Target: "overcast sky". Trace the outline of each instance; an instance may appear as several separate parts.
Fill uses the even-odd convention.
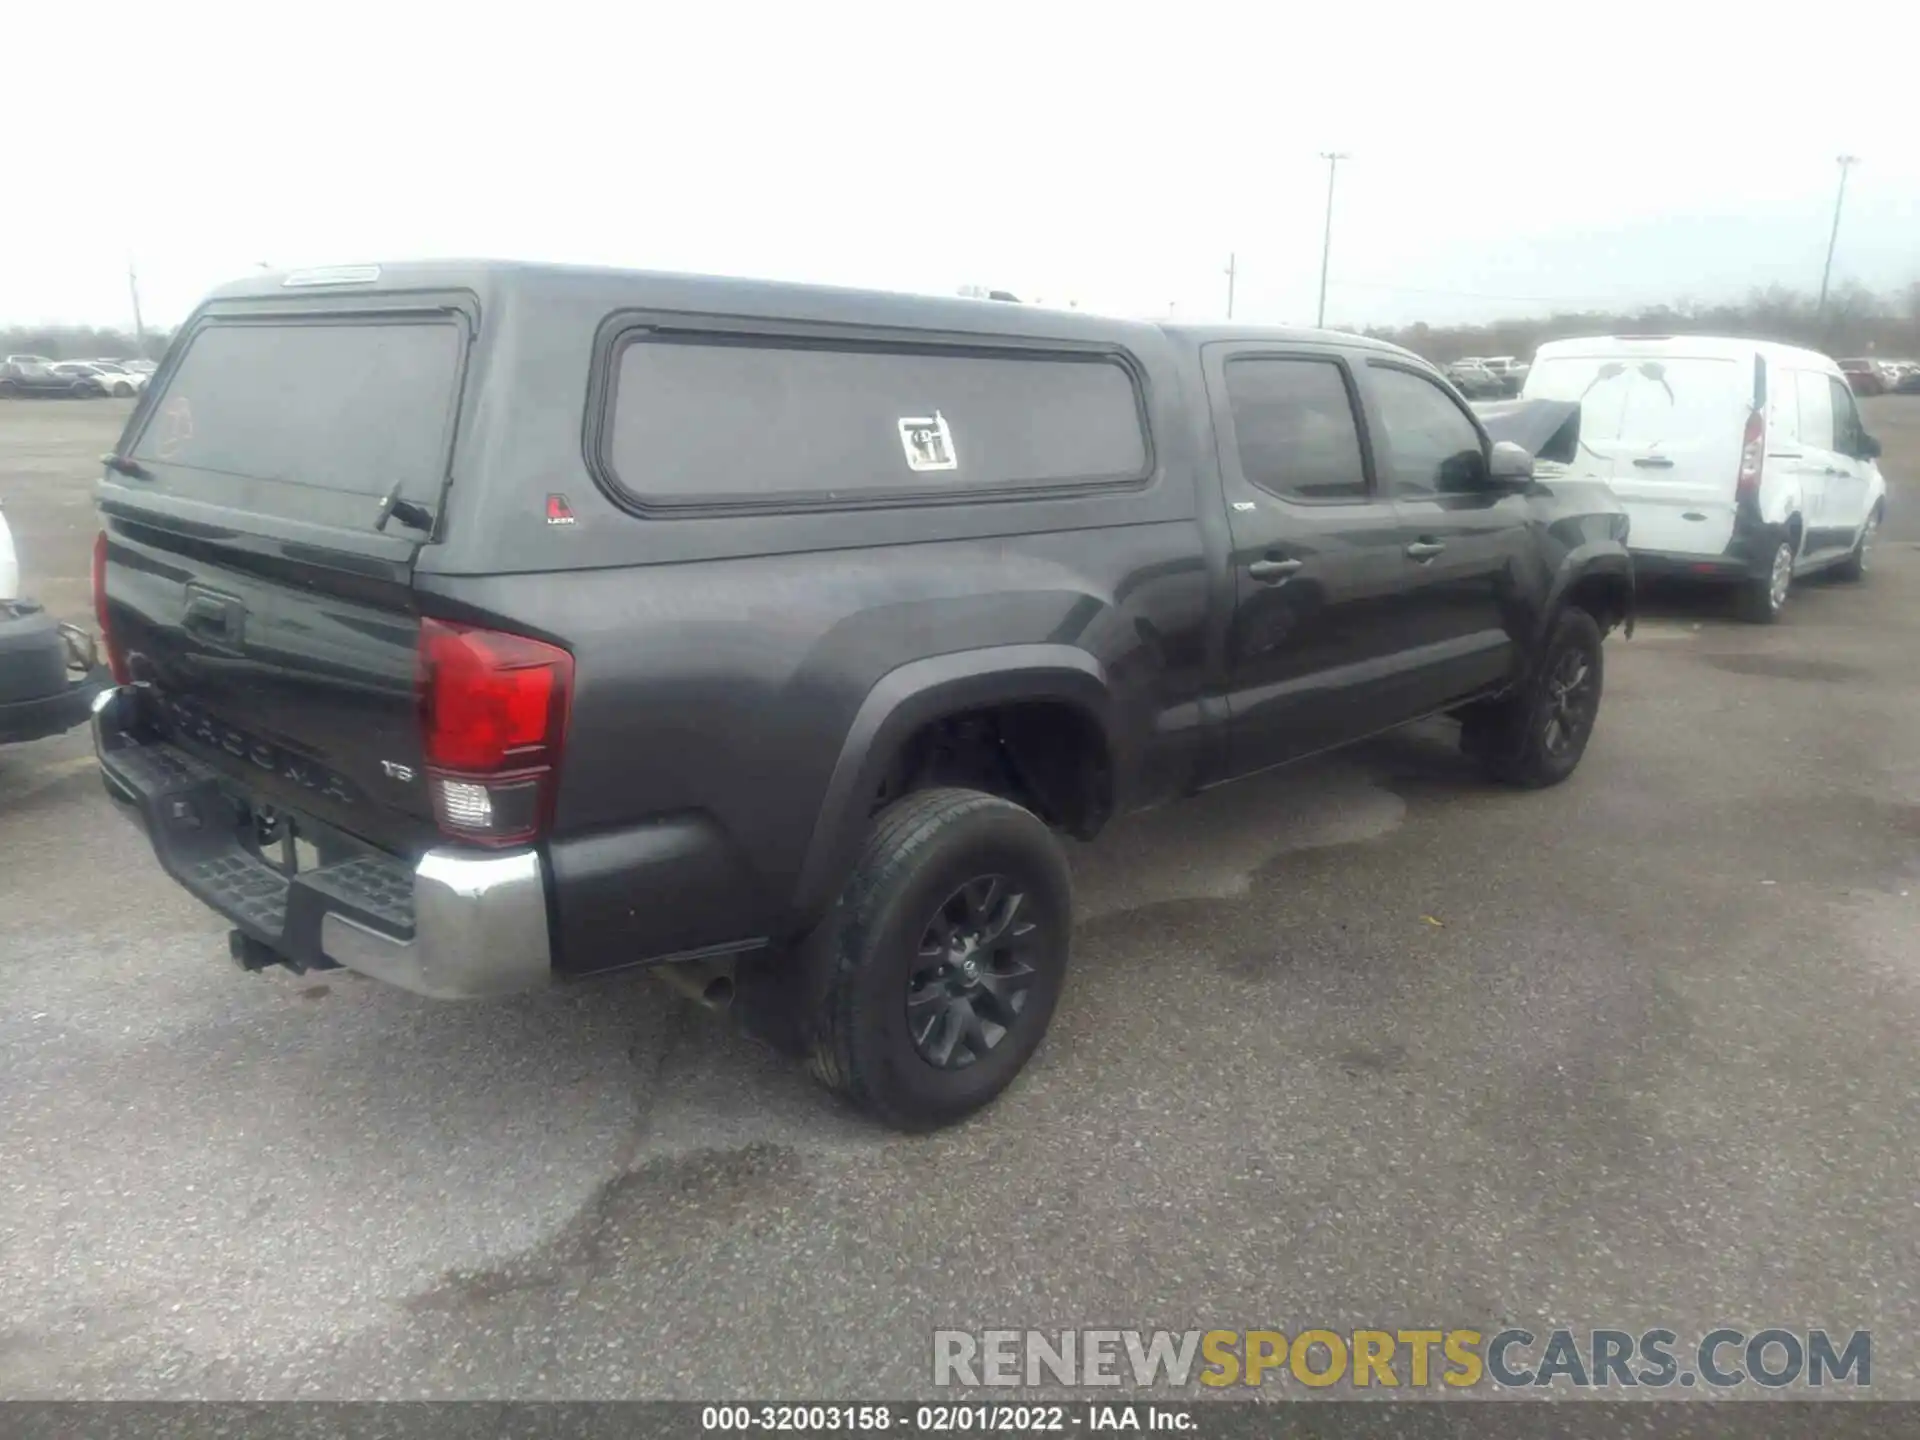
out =
[[[1328,320],[1340,323],[1476,320],[1576,306],[1739,295],[1756,283],[1818,287],[1841,151],[1862,156],[1850,182],[1834,273],[1885,288],[1920,279],[1920,6],[1873,1],[1816,7],[1609,3],[1308,5],[893,3],[578,5],[559,0],[480,6],[197,0],[9,4],[0,74],[8,137],[0,178],[0,321],[126,322],[130,257],[150,322],[175,323],[210,285],[255,267],[440,256],[500,256],[765,276],[945,293],[970,282],[1095,309],[1204,316],[1224,313],[1228,253],[1239,255],[1238,318],[1310,322],[1314,312],[1329,148],[1352,153],[1338,173]]]

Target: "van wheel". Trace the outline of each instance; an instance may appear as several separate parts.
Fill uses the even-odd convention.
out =
[[[901,1130],[925,1130],[955,1122],[988,1104],[1011,1082],[1041,1043],[1065,979],[1072,912],[1071,884],[1065,859],[1043,822],[1009,800],[971,790],[944,788],[910,794],[880,813],[836,909],[804,949],[810,984],[809,1065],[816,1077],[873,1116]]]
[[[1834,566],[1832,573],[1839,580],[1851,582],[1864,580],[1868,571],[1872,548],[1883,519],[1883,507],[1877,503],[1862,529],[1854,547],[1845,560]]]
[[[1790,539],[1784,539],[1777,546],[1766,573],[1744,582],[1740,596],[1741,615],[1750,622],[1764,624],[1777,622],[1785,605],[1791,588],[1796,549]]]
[[[1543,788],[1565,781],[1579,765],[1595,724],[1603,688],[1603,635],[1591,613],[1571,606],[1561,612],[1534,673],[1519,693],[1488,705],[1473,708],[1464,718],[1460,745],[1498,781],[1525,788]]]

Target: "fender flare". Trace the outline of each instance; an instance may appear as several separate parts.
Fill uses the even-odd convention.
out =
[[[908,737],[926,724],[963,711],[1022,701],[1066,702],[1085,711],[1105,737],[1117,771],[1123,763],[1115,743],[1112,691],[1104,668],[1089,652],[1063,644],[1033,642],[954,652],[910,662],[884,674],[867,693],[850,725],[823,796],[794,890],[794,918],[804,926],[815,922],[833,902],[856,861],[866,828],[865,800],[879,790],[887,768]]]
[[[1616,542],[1594,541],[1577,547],[1569,552],[1561,564],[1541,613],[1540,628],[1533,647],[1536,652],[1565,605],[1569,594],[1581,581],[1596,575],[1622,578],[1625,582],[1626,604],[1622,622],[1624,635],[1630,639],[1635,625],[1637,602],[1637,589],[1630,553]]]

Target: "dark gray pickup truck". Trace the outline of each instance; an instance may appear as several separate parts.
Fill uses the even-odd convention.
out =
[[[885,1121],[913,1129],[952,1121],[994,1098],[1039,1045],[1065,978],[1072,904],[1058,832],[1090,838],[1111,818],[1442,712],[1460,717],[1463,742],[1502,781],[1542,787],[1571,773],[1595,724],[1606,632],[1632,617],[1625,520],[1604,487],[1542,482],[1526,449],[1496,437],[1429,364],[1393,347],[1335,333],[1155,325],[1016,306],[664,275],[450,263],[261,275],[216,292],[185,325],[127,427],[99,488],[99,609],[116,680],[94,719],[102,775],[174,878],[233,923],[233,954],[247,966],[348,967],[432,996],[489,996],[636,966],[657,967],[807,1054],[818,1076]],[[1521,408],[1545,433],[1570,434],[1578,412]]]

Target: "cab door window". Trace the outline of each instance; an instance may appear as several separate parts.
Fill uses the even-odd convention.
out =
[[[1386,441],[1383,471],[1390,495],[1400,500],[1469,492],[1479,488],[1486,475],[1486,458],[1480,431],[1447,392],[1428,378],[1407,370],[1375,363],[1371,368],[1374,413]]]
[[[1240,470],[1246,481],[1280,498],[1305,503],[1356,502],[1368,499],[1368,487],[1357,423],[1343,367],[1333,361],[1303,358],[1245,357],[1229,360],[1224,367],[1226,392]]]

